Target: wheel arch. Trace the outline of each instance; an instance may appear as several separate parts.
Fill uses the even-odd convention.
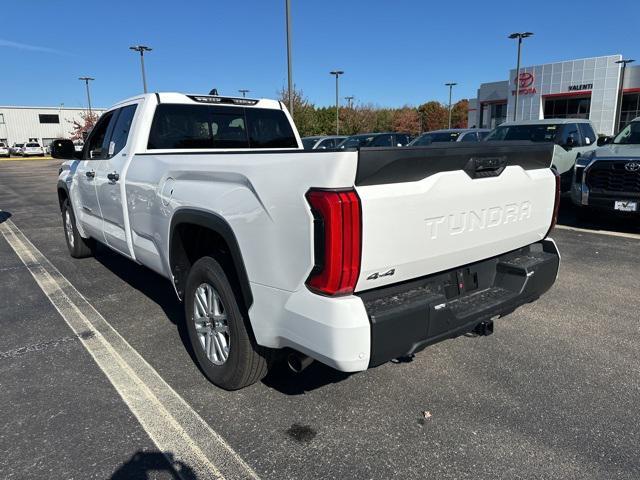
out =
[[[186,208],[175,212],[171,220],[169,236],[169,266],[174,286],[179,297],[184,299],[184,292],[187,276],[190,268],[197,259],[210,254],[219,260],[222,255],[223,266],[231,281],[237,288],[242,304],[247,311],[253,303],[253,296],[240,248],[232,228],[226,220],[218,214],[201,210]]]
[[[59,180],[57,184],[57,191],[59,206],[61,210],[63,205],[64,201],[70,198],[68,186],[64,181],[60,180]]]

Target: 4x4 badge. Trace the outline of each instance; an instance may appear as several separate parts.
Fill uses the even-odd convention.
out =
[[[382,273],[376,272],[372,274],[367,277],[367,280],[375,280],[382,277],[391,276],[395,274],[395,269],[391,269],[386,272]]]

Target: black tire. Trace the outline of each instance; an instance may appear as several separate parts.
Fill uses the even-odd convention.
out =
[[[267,374],[271,362],[272,350],[257,345],[248,325],[248,318],[239,305],[231,285],[223,269],[213,257],[201,257],[191,268],[187,278],[184,301],[185,305],[185,316],[190,342],[199,366],[206,377],[214,384],[226,390],[236,390],[252,384],[260,380]],[[222,304],[222,310],[226,317],[225,321],[228,328],[229,341],[228,356],[222,364],[216,365],[207,355],[200,336],[196,330],[194,301],[197,289],[203,284],[207,284],[215,290]]]
[[[81,236],[77,229],[75,216],[69,200],[67,199],[63,202],[61,211],[65,238],[70,255],[74,258],[85,258],[93,255],[95,243],[92,239],[86,239]],[[67,212],[69,216],[68,222],[67,220]],[[68,231],[69,227],[71,231]]]

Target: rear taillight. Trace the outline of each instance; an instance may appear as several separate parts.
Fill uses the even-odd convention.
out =
[[[553,213],[550,227],[545,237],[549,235],[555,226],[557,222],[558,218],[560,204],[561,190],[561,178],[558,172],[554,169],[551,169],[555,176],[555,199]]]
[[[353,293],[359,276],[361,255],[361,221],[360,200],[355,190],[325,190],[313,189],[308,192],[306,196],[314,216],[314,249],[315,265],[306,283],[311,290],[326,295],[344,295]]]

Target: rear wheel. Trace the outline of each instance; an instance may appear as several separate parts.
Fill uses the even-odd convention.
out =
[[[248,328],[248,320],[241,310],[235,297],[233,289],[224,271],[218,262],[210,257],[204,257],[193,263],[187,279],[185,293],[185,315],[189,337],[195,356],[202,371],[209,380],[216,385],[227,390],[235,390],[253,384],[267,374],[272,351],[257,345]]]
[[[86,239],[81,236],[76,226],[76,222],[74,212],[68,199],[63,201],[62,210],[62,216],[64,232],[67,245],[70,255],[75,258],[85,258],[93,255],[93,249],[95,244],[92,239]]]

